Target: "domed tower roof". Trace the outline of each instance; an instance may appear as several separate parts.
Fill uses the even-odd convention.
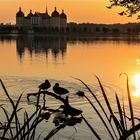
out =
[[[37,12],[34,13],[36,14],[32,15],[35,17],[39,17],[39,13]]]
[[[51,17],[59,17],[59,13],[57,12],[56,7],[55,8],[54,13],[53,11],[51,15],[53,16]]]
[[[64,14],[64,10],[62,10],[62,14],[61,12],[60,17],[66,19],[67,17],[65,13]]]
[[[29,18],[33,17],[32,10],[30,8],[30,13],[26,16]]]
[[[20,6],[18,13],[17,11],[16,17],[24,17],[24,13],[21,11],[21,7]]]

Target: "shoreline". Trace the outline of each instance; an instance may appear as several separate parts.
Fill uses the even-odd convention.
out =
[[[124,36],[136,37],[140,36],[140,34],[136,34],[132,33],[134,34],[122,33],[115,33],[117,34],[111,33],[80,33],[76,32],[68,33],[63,33],[59,32],[57,33],[53,34],[55,33],[31,33],[33,34],[29,33],[0,33],[0,37],[3,36],[14,36],[12,37],[16,36],[14,37],[23,36],[37,36],[50,37],[54,37],[61,36],[59,37],[63,36],[62,37],[68,36],[69,38],[69,36],[73,37],[74,36],[78,36],[83,37],[81,36],[86,37],[94,37],[92,36],[101,37],[111,37],[109,36],[113,37]]]

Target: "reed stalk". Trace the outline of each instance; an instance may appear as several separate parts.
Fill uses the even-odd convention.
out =
[[[72,77],[73,78],[81,82],[88,90],[91,94],[98,104],[99,106],[102,110],[108,122],[109,123],[112,130],[117,140],[118,138],[118,137],[111,123],[110,122],[109,118],[105,110],[96,96],[85,82],[78,78]],[[119,131],[117,128],[118,132],[119,134]]]

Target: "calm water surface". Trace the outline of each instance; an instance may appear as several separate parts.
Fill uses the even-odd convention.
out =
[[[124,76],[119,77],[119,74],[123,72],[127,73],[129,77],[130,87],[134,96],[133,97],[134,107],[135,111],[135,115],[140,116],[139,104],[140,100],[139,101],[140,89],[138,83],[140,83],[140,37],[104,37],[82,38],[50,37],[35,37],[31,36],[27,37],[12,37],[0,38],[0,75],[4,82],[10,94],[13,99],[17,99],[21,92],[25,92],[24,93],[21,104],[29,111],[35,107],[31,104],[32,105],[27,105],[26,94],[30,92],[34,92],[38,91],[38,85],[44,81],[45,79],[49,79],[53,86],[55,82],[60,82],[62,86],[67,87],[70,91],[70,100],[72,105],[82,109],[83,109],[88,120],[96,126],[97,125],[99,126],[97,130],[101,133],[101,137],[104,139],[109,139],[109,136],[105,134],[105,129],[101,127],[100,123],[92,111],[87,103],[84,99],[80,99],[75,95],[75,91],[80,89],[86,91],[86,89],[78,82],[71,77],[76,77],[81,79],[90,85],[95,94],[97,94],[101,102],[103,102],[102,94],[100,92],[99,87],[97,81],[94,76],[94,74],[98,75],[103,83],[106,90],[112,106],[116,109],[115,97],[114,95],[115,91],[116,91],[121,99],[123,94],[124,97],[126,97],[125,91],[126,81],[126,77]],[[61,138],[66,139],[73,135],[75,139],[87,138],[88,139],[94,139],[94,138],[84,123],[77,125],[79,134],[75,132],[74,128],[67,128],[53,139],[57,139]],[[0,88],[0,102],[8,102],[3,92]],[[54,99],[50,98],[48,100],[48,104],[54,107],[58,105]],[[51,124],[41,126],[44,128],[48,130]],[[92,99],[92,98],[87,91],[88,96]],[[33,103],[35,99],[33,97],[32,101]],[[127,107],[127,100],[126,102],[126,109]],[[96,118],[97,122],[94,121]],[[29,108],[26,106],[30,106]]]
[[[6,38],[1,38],[0,41],[0,75],[9,76],[37,77],[45,77],[55,79],[72,80],[71,76],[78,77],[83,80],[91,82],[93,78],[92,74],[98,75],[103,81],[116,83],[118,79],[118,75],[122,72],[127,73],[130,77],[136,73],[138,73],[140,69],[140,42],[138,39],[134,40],[133,38],[129,38],[121,39],[121,37],[117,37],[117,39],[111,38],[104,38],[84,39],[78,40],[66,39],[66,37],[52,37],[54,38],[49,37],[45,38],[38,37],[34,37],[19,37],[14,39]]]

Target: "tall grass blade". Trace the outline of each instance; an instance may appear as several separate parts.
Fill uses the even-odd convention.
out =
[[[133,129],[133,127],[131,128],[127,131],[127,135],[126,136],[128,137],[134,134]],[[135,125],[135,132],[140,130],[140,123],[139,123]],[[123,136],[119,139],[122,140],[123,140]]]
[[[53,129],[44,139],[44,140],[48,140],[53,136],[59,131],[67,125],[65,124],[63,124]]]
[[[131,98],[129,87],[128,78],[127,76],[127,90],[129,103],[130,111],[132,122],[133,132],[134,140],[136,140],[135,131],[135,125],[133,112],[133,108]]]
[[[22,132],[29,123],[31,121],[38,111],[37,109],[29,118],[26,123],[25,122],[19,131],[14,137],[14,139],[16,139],[18,135]]]
[[[27,125],[27,133],[29,130],[29,126],[30,128],[29,124],[29,120],[28,122],[29,118],[27,112],[25,112],[26,119]],[[27,140],[29,140],[29,135],[27,135]]]
[[[26,137],[29,133],[30,135],[30,133],[34,128],[35,127],[42,121],[45,119],[43,118],[40,119],[33,125],[29,128],[29,131],[24,134],[23,137]],[[17,135],[16,135],[13,140],[16,140]]]
[[[26,112],[25,110],[24,115],[24,123],[23,123],[24,125],[27,121],[26,114],[25,116]],[[24,134],[26,130],[26,127],[25,127],[22,132],[21,134],[25,135]],[[22,139],[25,140],[27,138],[22,136],[21,139],[22,140]]]
[[[7,91],[5,86],[4,85],[4,84],[0,78],[0,80],[1,84],[7,96],[13,107],[14,109],[15,106],[13,101],[9,95]]]
[[[37,139],[38,140],[39,140],[43,132],[47,131],[45,130],[43,130],[39,135]]]
[[[33,128],[31,135],[30,140],[34,140],[35,138],[35,137],[36,125],[35,128]]]
[[[29,139],[34,140],[35,136],[36,129],[36,125],[35,125],[39,120],[41,112],[41,110],[39,110],[38,116],[36,118],[33,122],[31,126],[32,127],[33,127],[33,129],[31,134],[31,138]],[[35,126],[34,128],[33,126],[33,124]]]
[[[16,132],[17,134],[20,129],[20,125],[19,120],[17,113],[18,111],[15,112],[15,116],[16,128]],[[20,137],[22,138],[22,133],[20,133]],[[17,137],[17,140],[19,140],[19,137]]]
[[[99,112],[96,108],[88,98],[86,95],[84,96],[91,105],[96,112],[99,117],[103,123],[105,127],[109,133],[113,140],[114,138],[106,123],[103,118]]]
[[[1,107],[3,110],[5,114],[7,121],[8,122],[9,122],[9,118],[8,113],[5,108],[1,106]],[[11,137],[13,140],[13,134],[11,128],[11,126],[8,127],[10,128],[6,128],[10,130]]]
[[[25,129],[28,133],[29,129],[30,125],[29,127],[29,120],[28,122],[29,119],[28,114],[25,110],[24,117],[24,124],[27,124],[27,126],[25,126],[24,130],[23,128],[23,136],[25,133]],[[27,139],[25,136],[26,140],[29,140],[29,135],[27,135]]]
[[[98,140],[102,140],[101,139],[100,137],[94,129],[88,122],[84,117],[81,113],[81,115],[82,117],[85,122],[92,132],[94,134]]]
[[[36,109],[38,109],[40,98],[41,91],[39,90],[38,94],[37,99]]]
[[[104,114],[108,121],[108,123],[109,123],[112,130],[116,138],[117,140],[118,138],[114,129],[111,123],[110,122],[109,118],[106,112],[100,102],[96,96],[92,91],[87,84],[80,79],[79,78],[71,77],[79,81],[86,87],[93,97],[95,99],[102,110]]]
[[[97,79],[99,84],[104,98],[109,111],[111,116],[113,116],[114,116],[114,114],[112,110],[111,106],[107,97],[105,91],[99,78],[95,75],[95,76]],[[118,125],[116,125],[114,118],[114,117],[113,118],[114,122],[120,136],[121,136],[120,133],[120,131]]]
[[[21,97],[19,97],[17,102],[14,108],[13,107],[13,111],[10,117],[9,121],[7,125],[7,128],[11,126],[10,125],[14,117],[18,106],[21,98],[22,97],[22,93],[20,96]],[[6,133],[7,133],[8,129],[5,129],[3,133],[2,138],[4,138]]]
[[[125,132],[125,128],[124,123],[123,115],[120,103],[119,99],[116,93],[116,99],[119,113],[121,125],[123,129],[124,132],[123,133]]]
[[[43,133],[40,133],[37,139],[38,140],[39,140],[42,134]]]
[[[134,140],[136,140],[135,129],[135,125],[133,112],[133,108],[131,99],[131,95],[129,87],[128,75],[126,73],[122,73],[119,75],[125,74],[127,78],[127,92],[129,104],[130,111],[131,119],[132,123],[133,133]]]
[[[124,116],[125,128],[126,132],[127,130],[127,123],[125,115],[126,116],[125,110],[124,99],[123,100],[123,110]]]
[[[113,118],[114,123],[117,127],[119,131],[120,137],[123,133],[123,129],[120,123],[116,117],[115,115],[110,115],[112,116],[109,118]]]
[[[0,137],[1,140],[9,140],[9,138],[6,138],[2,139],[2,137]]]
[[[109,110],[111,115],[113,115],[113,112],[111,106],[107,97],[104,89],[99,78],[95,75],[95,76],[97,79],[100,86],[101,90],[103,94],[103,96],[105,100],[107,106]]]

